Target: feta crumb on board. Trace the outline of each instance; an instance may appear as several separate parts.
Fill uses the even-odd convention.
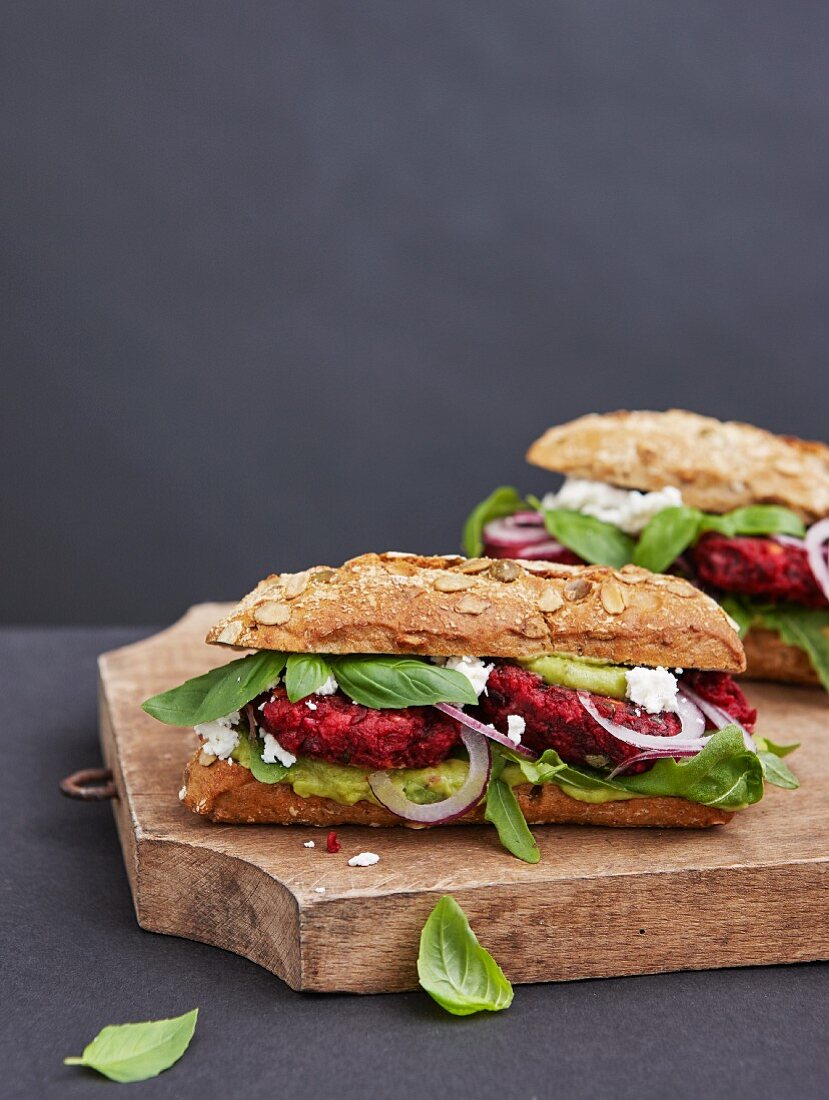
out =
[[[508,715],[507,721],[508,723],[507,736],[514,745],[519,745],[526,728],[526,722],[523,717],[516,715]]]
[[[322,887],[318,887],[314,888],[316,893],[320,894],[324,894],[326,892],[326,888],[321,886]]]
[[[626,671],[627,695],[629,700],[649,713],[654,714],[666,711],[677,712],[677,701],[678,683],[676,677],[664,667],[658,667],[654,669],[639,666]]]
[[[262,759],[264,763],[270,764],[279,763],[286,767],[292,766],[296,761],[296,756],[292,754],[281,746],[276,737],[269,733],[263,731],[264,747],[262,753]]]
[[[179,801],[183,801],[186,795],[186,786],[182,786],[178,794]]]
[[[668,487],[652,492],[644,493],[634,490],[625,490],[600,482],[575,478],[568,478],[557,493],[547,493],[541,503],[545,509],[560,508],[579,512],[614,525],[630,535],[639,535],[655,515],[667,508],[682,506],[682,494],[676,487]]]
[[[310,849],[315,848],[315,842],[314,840],[310,840],[305,842],[304,842],[303,846]]]
[[[204,750],[221,759],[227,759],[236,747],[239,740],[239,734],[232,726],[240,721],[240,713],[236,711],[226,716],[207,723],[198,724],[194,727],[195,731],[204,741]]]
[[[348,859],[348,865],[354,867],[365,867],[372,866],[378,863],[380,858],[377,854],[370,852],[363,852]]]

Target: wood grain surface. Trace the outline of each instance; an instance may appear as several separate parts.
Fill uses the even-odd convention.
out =
[[[736,815],[730,825],[701,832],[549,826],[534,829],[543,857],[536,867],[519,862],[502,849],[491,826],[421,830],[344,827],[338,831],[343,848],[337,856],[325,852],[325,832],[304,826],[216,826],[184,810],[177,798],[184,766],[195,745],[194,732],[162,726],[139,709],[140,700],[227,660],[229,653],[202,643],[208,627],[229,609],[223,604],[195,606],[168,631],[100,657],[100,729],[105,760],[114,773],[119,796],[113,805],[139,924],[146,929],[203,941],[248,957],[301,990],[377,992],[415,988],[418,936],[427,915],[442,894],[451,892],[467,912],[474,928],[514,983],[811,960],[829,958],[829,702],[821,691],[749,683],[748,695],[761,712],[757,730],[780,742],[800,740],[803,746],[787,760],[803,782],[796,792],[770,788],[762,803]],[[350,868],[347,858],[366,849],[382,857],[374,867]]]

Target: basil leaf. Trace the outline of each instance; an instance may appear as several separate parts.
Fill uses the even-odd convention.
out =
[[[479,557],[483,550],[483,527],[493,519],[511,516],[525,507],[525,502],[516,489],[505,486],[496,489],[485,500],[478,504],[467,519],[463,529],[462,542],[463,550],[467,557]]]
[[[253,739],[248,736],[242,736],[234,754],[239,764],[248,768],[256,780],[268,784],[273,784],[282,781],[289,772],[291,768],[278,762],[274,763],[267,763],[263,761],[262,756],[264,745],[260,738]]]
[[[785,757],[800,747],[800,743],[793,743],[786,745],[780,745],[775,743],[769,739],[758,735],[754,735],[754,740],[758,748],[758,751],[771,753],[779,758]]]
[[[802,538],[805,534],[805,525],[796,513],[784,507],[775,505],[753,505],[733,510],[722,515],[705,514],[702,518],[701,530],[713,530],[729,537],[741,535],[762,535],[783,534]]]
[[[417,967],[420,985],[438,1004],[454,1015],[468,1015],[482,1010],[499,1011],[509,1007],[514,997],[512,986],[490,954],[481,946],[460,906],[449,894],[440,899],[427,920],[421,933]]]
[[[656,573],[664,573],[669,567],[698,537],[702,513],[695,509],[682,506],[665,508],[652,518],[641,533],[633,554],[633,561],[636,565]]]
[[[209,722],[241,709],[250,700],[274,683],[286,663],[286,655],[277,651],[262,650],[224,665],[143,702],[142,709],[160,721],[172,725],[189,726]]]
[[[90,1067],[112,1080],[123,1083],[139,1081],[154,1077],[177,1062],[188,1048],[196,1027],[198,1008],[176,1018],[104,1027],[86,1047],[81,1056],[64,1058],[64,1064]]]
[[[540,852],[512,789],[509,785],[496,777],[490,779],[487,791],[485,819],[495,826],[501,843],[510,853],[527,863],[534,864],[540,861]]]
[[[807,655],[824,688],[829,692],[829,611],[802,607],[792,604],[761,605],[752,603],[755,620],[765,627],[778,633],[785,643],[802,649]]]
[[[607,565],[618,569],[633,560],[634,540],[617,527],[588,515],[564,509],[548,509],[543,512],[546,528],[553,537],[588,563]]]
[[[334,673],[341,688],[351,698],[362,705],[376,709],[395,709],[418,705],[429,705],[439,702],[473,705],[477,703],[477,696],[468,679],[460,673],[440,667],[416,658],[391,656],[340,656],[332,659]]]
[[[774,785],[787,789],[798,789],[799,781],[786,764],[775,753],[766,751],[759,751],[758,756],[760,760],[765,780]]]
[[[285,685],[288,697],[291,702],[296,702],[309,696],[325,683],[331,674],[331,669],[327,659],[317,654],[291,654],[287,659],[287,664],[285,676]]]

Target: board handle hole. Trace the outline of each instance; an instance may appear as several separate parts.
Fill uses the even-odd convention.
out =
[[[90,801],[99,801],[108,800],[118,797],[111,769],[102,768],[89,768],[79,770],[60,780],[59,786],[62,793],[66,796],[77,800]]]

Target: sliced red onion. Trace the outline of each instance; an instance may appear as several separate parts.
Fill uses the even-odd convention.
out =
[[[469,771],[464,784],[454,795],[442,801],[426,805],[420,805],[411,801],[392,782],[386,771],[373,772],[368,778],[369,786],[378,802],[393,813],[405,820],[426,825],[440,825],[461,816],[477,805],[485,794],[491,768],[491,753],[486,739],[465,728],[460,735],[469,755]]]
[[[683,684],[680,690],[692,703],[696,705],[718,730],[722,729],[728,725],[736,725],[742,732],[745,745],[751,752],[756,752],[756,748],[751,737],[741,724],[725,710],[705,699],[695,691]]]
[[[507,735],[500,732],[492,726],[482,723],[471,717],[457,707],[444,703],[436,703],[435,707],[464,726],[526,758],[533,760],[537,758],[535,753],[523,746],[512,741]]]
[[[825,545],[829,540],[829,516],[809,528],[804,541],[810,568],[818,585],[829,602],[829,564],[827,560]]]
[[[801,549],[805,549],[805,543],[803,539],[797,537],[779,534],[770,536],[771,540],[776,542],[781,545],[795,547]]]
[[[545,527],[544,518],[540,512],[529,510],[525,510],[514,514],[511,518],[515,523],[521,526],[538,527]]]
[[[697,755],[697,750],[688,750],[674,751],[652,749],[644,751],[623,761],[610,773],[604,778],[610,781],[634,765],[644,761],[680,757],[689,757]]]
[[[519,549],[516,548],[514,556],[519,559],[549,561],[555,562],[557,558],[568,551],[562,544],[555,540],[546,540],[546,541],[523,546]]]
[[[492,520],[483,527],[483,535],[486,542],[493,546],[500,548],[508,548],[520,545],[530,545],[548,540],[548,536],[540,515],[538,524],[518,523],[515,516]]]
[[[583,707],[600,726],[617,739],[641,749],[677,750],[677,755],[687,752],[696,753],[704,747],[707,739],[700,737],[683,737],[679,735],[648,735],[635,732],[603,717],[586,693],[578,691],[578,698]]]
[[[706,723],[704,715],[697,705],[684,695],[680,689],[676,699],[676,711],[681,721],[680,737],[693,739],[702,738],[705,734]]]

